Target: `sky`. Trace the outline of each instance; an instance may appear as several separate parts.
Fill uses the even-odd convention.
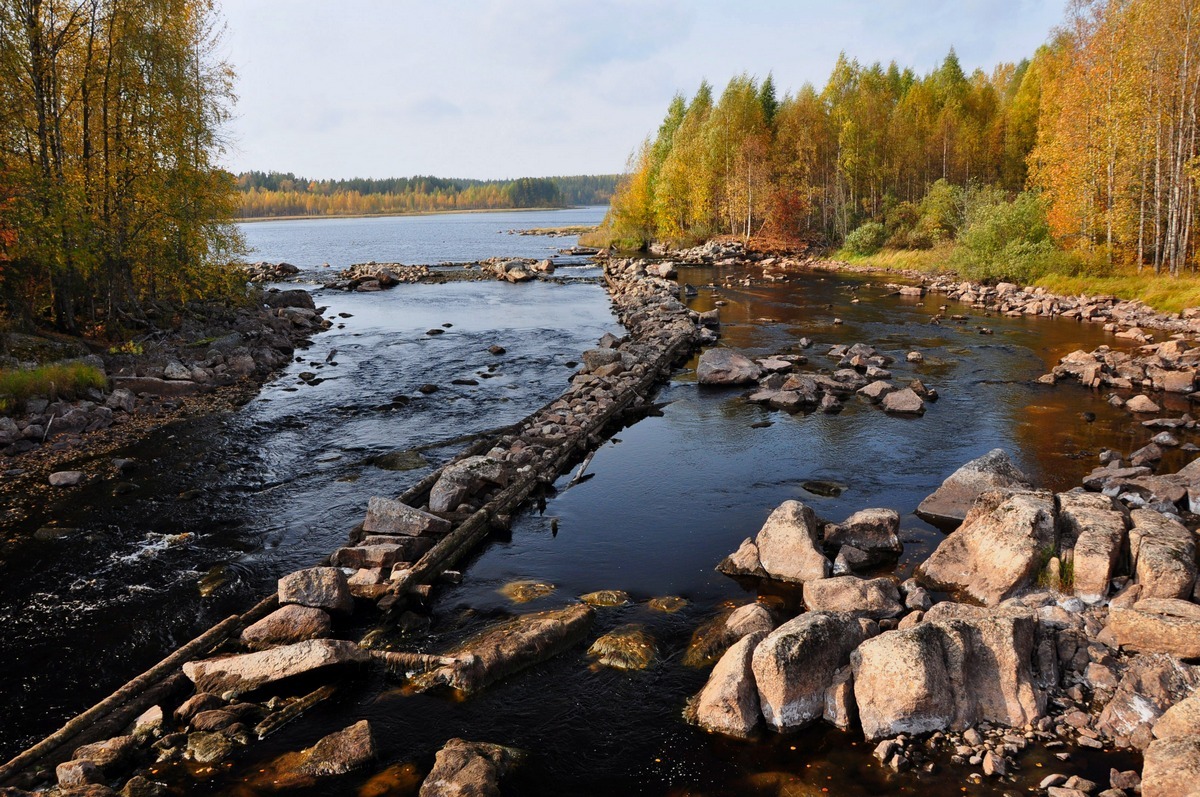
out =
[[[840,51],[865,63],[894,61],[923,73],[935,68],[953,46],[967,72],[1030,56],[1064,18],[1062,0],[400,0],[220,0],[227,28],[221,50],[237,71],[237,100],[225,165],[232,170],[290,171],[311,179],[427,175],[489,179],[620,172],[635,145],[657,128],[674,93],[690,96],[705,78],[720,92],[730,77],[745,72],[761,78],[772,72],[781,95],[808,82],[823,85]]]

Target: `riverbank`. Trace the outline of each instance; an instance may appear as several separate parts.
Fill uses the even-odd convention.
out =
[[[239,223],[248,223],[324,219],[351,219],[434,216],[485,213],[516,213],[557,211],[575,209],[587,206],[572,206],[552,207],[545,207],[456,209],[448,210],[392,212],[365,214],[312,214],[302,215],[239,217],[234,220]]]
[[[3,468],[6,499],[2,502],[6,522],[17,523],[49,492],[77,486],[94,479],[116,479],[138,463],[108,460],[111,453],[145,438],[165,426],[189,418],[231,411],[251,400],[269,377],[290,361],[295,351],[332,322],[322,318],[310,295],[302,290],[254,292],[243,308],[214,303],[195,303],[162,315],[164,328],[136,343],[99,349],[65,338],[44,339],[28,335],[15,336],[8,365],[13,368],[33,368],[37,363],[21,356],[76,353],[76,360],[96,372],[104,386],[90,388],[77,400],[63,400],[50,396],[32,396],[13,402],[0,417],[0,464]]]

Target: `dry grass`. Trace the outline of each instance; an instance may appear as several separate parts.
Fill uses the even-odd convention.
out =
[[[1110,294],[1122,299],[1140,300],[1160,312],[1179,312],[1188,307],[1200,307],[1200,276],[1193,274],[1177,277],[1157,275],[1149,271],[1138,274],[1132,270],[1105,277],[1089,276],[1047,275],[1038,280],[1036,284],[1060,295],[1101,295]]]
[[[0,370],[0,412],[8,412],[28,399],[39,396],[54,399],[74,399],[90,388],[103,389],[108,384],[105,375],[97,368],[77,362],[71,363],[46,365],[31,369]]]
[[[837,252],[833,257],[856,265],[890,271],[910,270],[933,274],[950,271],[949,262],[954,246],[946,245],[932,249],[922,250],[885,249],[871,255],[854,255],[844,251]]]

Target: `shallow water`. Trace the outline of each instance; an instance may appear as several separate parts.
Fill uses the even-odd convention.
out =
[[[960,463],[1002,446],[1043,486],[1066,490],[1092,469],[1102,446],[1130,451],[1150,437],[1129,415],[1073,383],[1050,388],[1030,384],[1065,352],[1115,342],[1096,325],[1048,319],[971,318],[966,324],[929,324],[942,300],[895,297],[868,278],[799,274],[790,283],[700,290],[691,306],[704,311],[721,299],[724,342],[760,355],[790,350],[803,335],[819,344],[806,352],[813,364],[830,367],[820,344],[865,341],[896,357],[896,378],[919,377],[942,394],[921,419],[895,418],[854,399],[840,415],[790,415],[747,404],[739,390],[701,389],[685,368],[659,393],[663,413],[623,430],[598,451],[589,468],[595,477],[549,498],[543,512],[528,511],[472,559],[462,585],[437,588],[431,634],[406,640],[414,649],[437,650],[508,613],[557,607],[590,590],[625,589],[636,605],[598,609],[594,637],[627,622],[642,623],[657,640],[657,663],[641,672],[594,671],[583,646],[460,703],[441,695],[406,696],[376,673],[348,681],[338,698],[248,752],[240,764],[199,790],[228,792],[275,754],[305,745],[364,716],[372,720],[381,749],[380,766],[411,760],[427,768],[437,747],[452,736],[517,745],[533,753],[512,787],[519,794],[776,794],[763,773],[780,772],[836,794],[959,793],[965,771],[931,780],[886,776],[855,737],[824,729],[739,743],[704,734],[681,721],[683,704],[707,675],[679,663],[692,631],[726,604],[753,600],[753,590],[712,570],[785,499],[800,498],[830,521],[872,505],[899,510],[906,543],[904,570],[921,560],[942,535],[911,512]],[[365,463],[374,456],[512,423],[563,389],[571,361],[614,323],[598,285],[459,283],[410,286],[379,294],[318,293],[318,303],[351,314],[240,413],[171,430],[129,453],[147,463],[136,498],[110,499],[103,484],[31,521],[33,529],[50,518],[82,530],[64,541],[10,546],[0,585],[4,638],[0,643],[0,715],[18,718],[0,731],[0,754],[47,732],[208,623],[255,602],[281,573],[313,563],[343,540],[373,494],[397,494],[429,471],[386,472]],[[498,592],[515,578],[556,584],[553,594],[518,607]],[[1070,771],[1103,772],[1128,758],[1079,751]],[[971,787],[980,793],[1022,787],[1048,773],[1029,756],[1018,785]],[[689,600],[675,615],[651,612],[644,601],[668,593]],[[813,495],[801,486],[812,479],[839,481],[846,489],[835,499]],[[688,268],[679,279],[697,286],[724,281],[724,271]],[[346,794],[370,773],[317,786],[310,793]],[[424,452],[432,465],[461,448],[455,444]],[[295,375],[308,369],[326,381],[302,386]],[[443,387],[427,398],[415,391],[426,381]],[[903,361],[912,348],[926,354],[921,366]],[[460,376],[479,379],[476,388],[448,384]],[[198,487],[203,497],[185,502],[174,496]],[[208,598],[196,586],[213,567]],[[493,342],[509,349],[500,359],[486,353]],[[454,324],[441,336],[424,333],[444,323]],[[434,261],[478,258],[437,253]],[[524,216],[529,227],[556,223]]]

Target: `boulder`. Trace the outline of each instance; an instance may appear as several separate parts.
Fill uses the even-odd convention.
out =
[[[1152,510],[1136,509],[1131,512],[1132,527],[1129,532],[1130,552],[1134,567],[1135,579],[1142,589],[1142,598],[1190,598],[1197,574],[1195,540],[1192,533],[1180,523]]]
[[[420,788],[419,797],[498,797],[502,794],[500,783],[524,758],[524,754],[512,748],[493,744],[470,742],[456,738],[448,741],[436,755],[434,766]]]
[[[321,609],[292,604],[285,605],[243,630],[240,641],[252,649],[262,649],[327,636],[331,633],[331,621],[329,615]]]
[[[1157,413],[1161,412],[1161,407],[1148,397],[1140,394],[1131,398],[1125,402],[1125,408],[1134,413]]]
[[[348,613],[353,611],[354,601],[345,576],[338,567],[314,567],[292,573],[278,580],[278,599],[281,604],[295,604],[337,612]]]
[[[1200,672],[1194,667],[1181,663],[1177,658],[1162,654],[1138,655],[1127,663],[1119,681],[1110,698],[1103,707],[1094,725],[1095,730],[1119,740],[1141,735],[1148,741],[1154,724],[1170,708],[1192,694],[1200,683]]]
[[[434,671],[428,680],[432,683],[442,683],[466,693],[472,693],[514,673],[552,657],[577,643],[587,634],[595,614],[593,607],[580,603],[561,609],[518,616],[485,630],[460,644],[449,654],[455,661]]]
[[[1036,685],[1031,662],[1035,645],[1036,623],[1030,615],[996,614],[969,605],[956,617],[919,623],[914,628],[887,632],[867,642],[852,657],[855,697],[864,733],[870,740],[903,733],[919,733],[949,729],[960,731],[984,721],[1018,728],[1034,721],[1045,711],[1046,693]]]
[[[61,789],[67,790],[84,788],[90,785],[104,783],[105,778],[99,767],[94,762],[87,760],[70,760],[57,765],[55,772],[58,785]]]
[[[366,517],[363,523],[363,532],[370,534],[415,536],[448,533],[453,526],[450,522],[437,516],[409,506],[397,500],[376,496],[369,499]]]
[[[408,553],[412,550],[412,546],[406,546],[393,543],[376,543],[362,544],[356,546],[339,548],[331,555],[330,562],[340,568],[358,569],[373,569],[390,568],[397,563],[409,561]]]
[[[896,386],[885,380],[877,380],[859,389],[857,393],[873,403],[878,403],[884,399],[888,394],[897,390]]]
[[[1142,797],[1188,797],[1196,794],[1200,780],[1200,738],[1156,739],[1145,751],[1141,787]]]
[[[755,543],[761,568],[772,578],[797,583],[824,578],[829,574],[831,566],[829,559],[823,554],[818,543],[818,523],[814,511],[799,501],[789,500],[782,504],[772,512],[756,537]]]
[[[1004,450],[995,448],[987,454],[965,464],[947,478],[937,490],[921,502],[917,509],[919,515],[936,524],[956,524],[962,521],[977,498],[985,492],[1000,489],[1018,489],[1031,487],[1029,481],[1015,466]]]
[[[1200,605],[1181,599],[1141,599],[1130,607],[1110,606],[1106,634],[1120,647],[1141,652],[1170,654],[1185,659],[1200,659]]]
[[[766,573],[762,568],[758,548],[752,538],[746,538],[735,552],[724,558],[715,568],[719,571],[734,576],[766,577]]]
[[[706,349],[700,356],[697,368],[697,377],[700,385],[742,385],[752,383],[762,375],[762,368],[750,358],[735,350],[723,347]]]
[[[849,731],[857,721],[858,714],[853,692],[853,676],[851,667],[847,666],[838,670],[834,675],[832,682],[825,692],[825,705],[823,719],[843,731]]]
[[[889,578],[879,578],[867,580],[851,575],[805,582],[803,588],[803,598],[805,605],[810,611],[841,612],[874,619],[896,617],[904,613],[904,607],[900,600],[899,592],[895,582]]]
[[[824,544],[829,547],[849,546],[882,558],[898,556],[904,549],[899,533],[900,519],[896,511],[889,509],[864,509],[855,513],[841,523],[826,525],[824,531]]]
[[[221,694],[229,693],[241,694],[290,677],[326,668],[362,663],[368,659],[368,653],[352,642],[322,639],[305,641],[264,651],[190,662],[183,664],[184,674],[194,683],[199,691]]]
[[[128,762],[137,751],[138,742],[134,735],[124,735],[110,738],[102,741],[84,745],[76,749],[73,754],[73,759],[91,761],[108,773]]]
[[[718,615],[701,625],[693,634],[683,660],[685,666],[700,667],[710,665],[720,658],[731,646],[744,637],[757,631],[768,633],[776,627],[774,617],[764,605],[754,602]]]
[[[695,723],[708,730],[739,738],[745,738],[751,735],[760,721],[760,704],[752,666],[753,651],[768,634],[763,631],[756,631],[744,637],[729,648],[717,663],[704,686],[694,700]]]
[[[1033,586],[1040,570],[1056,549],[1057,536],[1052,495],[1048,492],[998,490],[983,494],[969,512],[960,528],[948,536],[918,569],[918,573],[933,584],[961,591],[985,605],[992,606]]]
[[[925,402],[912,388],[906,388],[890,392],[883,396],[881,404],[884,411],[892,414],[915,415],[922,415],[925,411]]]
[[[1107,597],[1111,581],[1119,564],[1127,533],[1126,515],[1118,509],[1113,499],[1107,496],[1093,493],[1069,492],[1056,496],[1058,507],[1057,521],[1061,550],[1073,550],[1074,594],[1086,603],[1099,603]]]
[[[1185,737],[1200,738],[1200,691],[1193,694],[1167,709],[1153,725],[1153,735],[1159,739],[1181,738]]]
[[[505,463],[485,456],[471,456],[452,463],[445,467],[430,492],[429,507],[432,512],[452,512],[465,500],[481,491],[490,484],[505,486],[509,483],[509,472]]]
[[[763,715],[768,725],[779,731],[796,730],[823,717],[825,709],[825,694],[837,671],[849,663],[851,652],[877,630],[874,622],[859,618],[822,612],[807,612],[776,629],[758,644],[752,657],[752,668]]]

